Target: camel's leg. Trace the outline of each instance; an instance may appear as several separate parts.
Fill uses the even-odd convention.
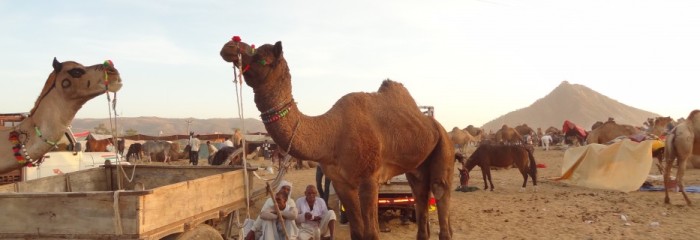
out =
[[[415,208],[417,231],[416,239],[429,239],[430,234],[429,230],[428,215],[428,205],[430,197],[429,181],[427,179],[425,163],[416,170],[420,172],[410,172],[406,173],[407,180],[408,180],[411,187],[415,202]]]
[[[452,229],[450,219],[450,207],[451,189],[454,169],[454,165],[451,159],[454,155],[454,150],[449,147],[449,139],[444,135],[442,139],[438,144],[428,160],[423,164],[428,164],[430,176],[430,188],[432,193],[436,200],[440,230],[439,235],[439,239],[444,240],[452,239]]]
[[[335,189],[339,199],[345,209],[345,213],[348,219],[350,225],[350,229],[351,239],[355,240],[360,239],[364,239],[363,237],[365,226],[362,216],[362,212],[363,210],[360,206],[360,201],[358,197],[359,193],[357,188],[351,185],[355,185],[351,183],[346,183],[342,181],[336,179],[332,179],[333,185]],[[375,212],[378,210],[374,208]]]
[[[682,194],[688,206],[692,205],[692,204],[685,191],[684,186],[683,179],[687,161],[690,157],[691,154],[687,154],[689,155],[684,157],[686,158],[680,159],[679,158],[678,166],[677,175],[676,179],[679,190]]]
[[[378,233],[379,231],[377,223],[378,223],[378,192],[379,184],[375,181],[376,177],[371,177],[362,182],[361,182],[359,190],[359,200],[361,205],[362,211],[363,222],[365,223],[364,228],[364,235],[362,239],[375,240],[379,240]]]
[[[667,204],[670,204],[669,191],[668,187],[670,182],[670,177],[672,169],[673,163],[675,160],[675,156],[671,157],[666,159],[666,165],[665,170],[663,174],[665,193],[665,198],[664,202]]]

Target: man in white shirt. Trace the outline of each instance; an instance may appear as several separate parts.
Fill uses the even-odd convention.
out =
[[[336,215],[332,210],[328,210],[325,201],[318,196],[317,188],[313,185],[307,185],[305,192],[305,197],[298,198],[296,202],[298,213],[295,221],[300,225],[299,238],[301,240],[316,239],[314,240],[327,239],[334,239],[334,227],[336,220]]]
[[[544,135],[541,139],[541,141],[546,152],[547,150],[548,152],[550,144],[553,140],[551,136],[549,135]]]
[[[189,144],[191,148],[190,151],[189,156],[190,160],[190,164],[194,165],[198,165],[199,154],[199,150],[201,143],[199,139],[199,134],[193,137],[194,133],[195,132],[190,132],[190,139]]]

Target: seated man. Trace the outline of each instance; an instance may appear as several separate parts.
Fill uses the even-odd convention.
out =
[[[321,198],[317,196],[318,194],[316,187],[313,185],[307,185],[305,192],[305,197],[298,198],[296,202],[298,211],[298,215],[296,219],[297,223],[300,224],[299,239],[304,240],[312,239],[316,240],[325,239],[333,239],[334,235],[334,227],[336,219],[336,215],[332,210],[328,210],[325,201]]]
[[[278,223],[278,219],[272,197],[268,198],[261,209],[261,213],[260,214],[247,234],[245,240],[252,240],[257,239],[270,240],[285,239],[285,235],[281,227]],[[285,228],[291,240],[297,239],[299,230],[295,222],[298,212],[296,206],[289,195],[291,191],[291,183],[285,180],[281,181],[274,199],[282,212],[282,215],[285,220]]]

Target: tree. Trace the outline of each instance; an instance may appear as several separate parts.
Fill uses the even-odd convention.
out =
[[[100,123],[97,127],[94,128],[94,133],[99,134],[110,134],[111,131],[106,127],[104,123]]]
[[[125,134],[126,136],[130,136],[137,135],[138,133],[138,131],[132,128],[131,128],[127,130],[126,129]]]

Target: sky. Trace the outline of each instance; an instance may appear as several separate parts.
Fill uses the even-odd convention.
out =
[[[403,83],[419,105],[434,105],[436,119],[448,130],[454,127],[478,126],[510,112],[530,105],[550,92],[563,81],[584,85],[624,104],[674,118],[685,117],[699,105],[700,73],[700,1],[627,0],[611,1],[532,0],[390,1],[219,1],[209,0],[187,1],[134,0],[118,1],[80,1],[0,0],[0,82],[0,113],[29,112],[51,70],[52,59],[71,60],[87,65],[98,64],[109,58],[120,72],[124,85],[117,95],[117,112],[120,117],[153,116],[167,118],[238,118],[233,68],[219,57],[220,48],[236,34],[249,44],[259,45],[280,41],[292,75],[293,95],[301,111],[312,116],[324,114],[341,96],[351,92],[375,92],[385,78]],[[106,96],[99,96],[84,105],[75,118],[106,118],[110,115]],[[252,90],[244,84],[242,92],[244,118],[259,118],[259,111],[255,108]]]

